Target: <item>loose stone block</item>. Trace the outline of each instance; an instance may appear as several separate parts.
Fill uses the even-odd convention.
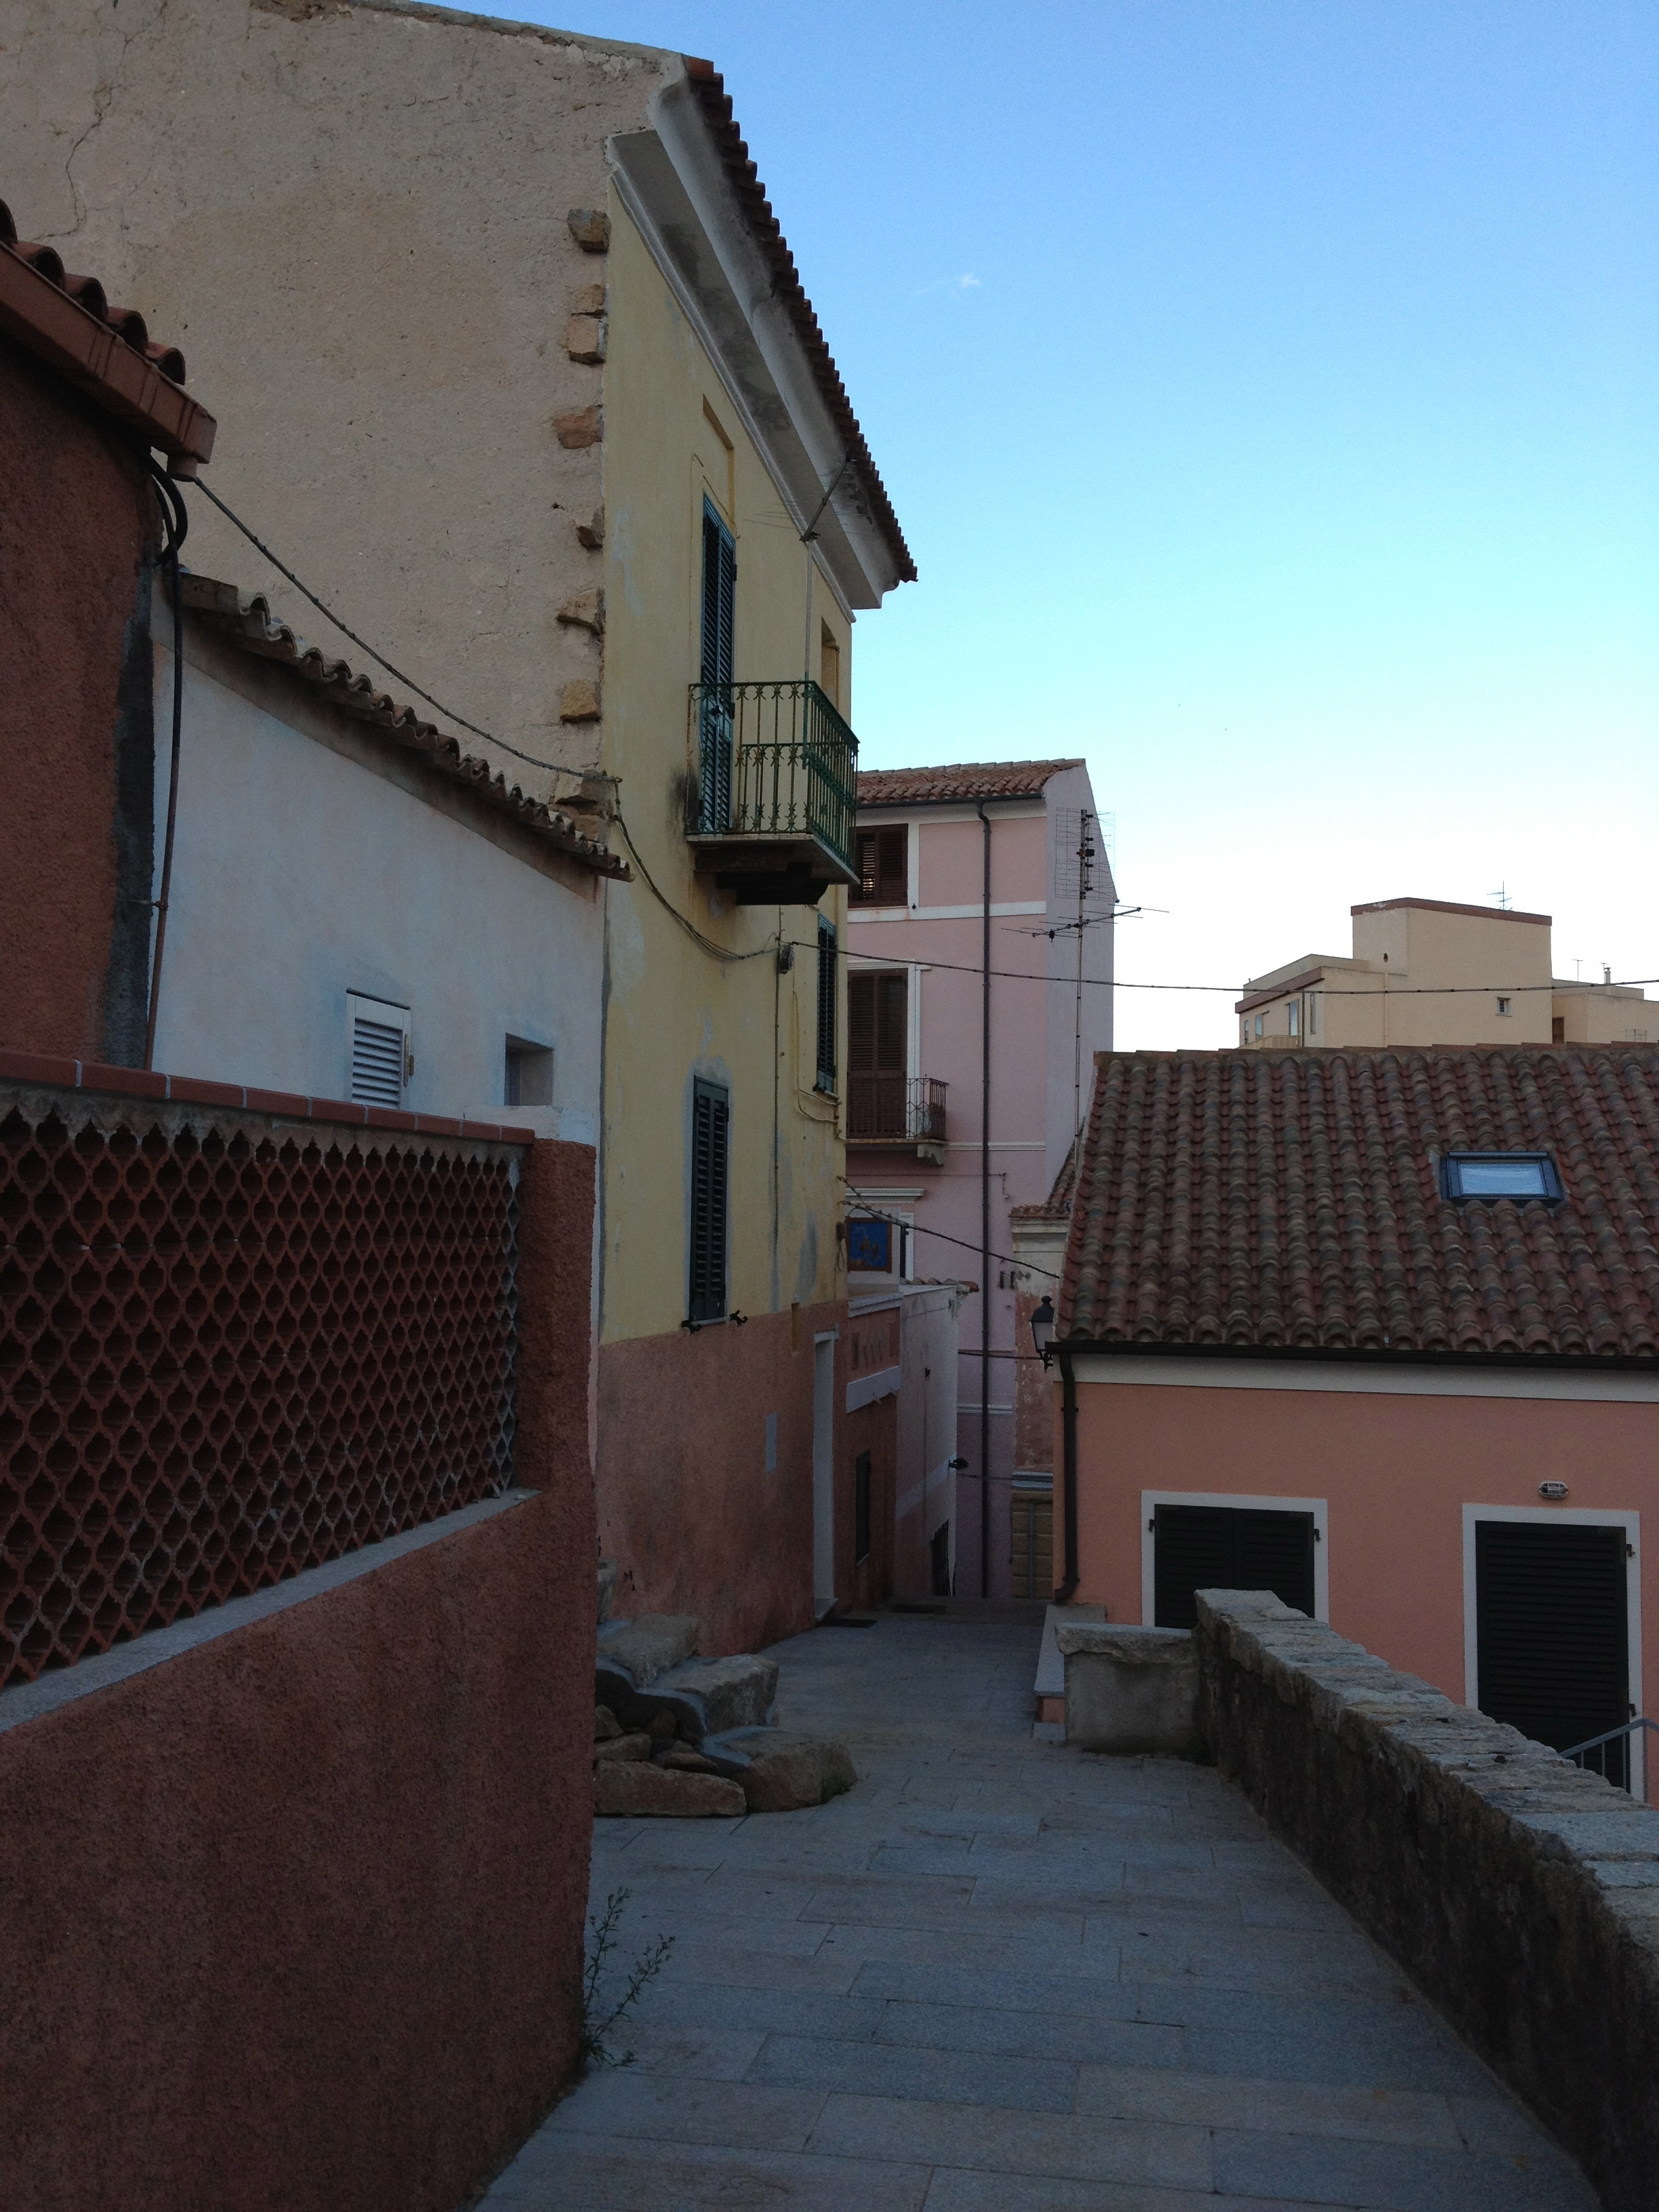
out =
[[[597,550],[604,546],[605,532],[604,509],[599,507],[588,520],[576,525],[576,535],[580,543],[586,549]]]
[[[599,1638],[596,1656],[605,1668],[622,1670],[634,1687],[643,1690],[662,1674],[690,1657],[696,1651],[701,1625],[696,1616],[645,1614],[607,1626],[606,1632]]]
[[[586,628],[596,636],[602,635],[605,628],[605,594],[603,589],[598,587],[575,596],[558,610],[556,620],[562,624]]]
[[[600,692],[599,685],[590,679],[581,678],[569,681],[562,686],[561,693],[560,718],[562,722],[574,723],[599,720],[601,716]]]
[[[750,1765],[738,1778],[750,1813],[777,1812],[812,1808],[853,1788],[858,1778],[847,1745],[836,1740],[781,1734],[770,1741],[758,1740]]]
[[[595,1744],[593,1755],[596,1761],[605,1763],[637,1763],[648,1759],[655,1747],[650,1735],[644,1731],[635,1731]]]
[[[565,335],[566,349],[570,358],[580,363],[597,364],[604,362],[606,350],[606,331],[604,319],[590,315],[574,315],[568,320]]]
[[[714,1774],[678,1771],[653,1765],[606,1761],[595,1769],[595,1814],[600,1817],[738,1817],[747,1810],[743,1790],[737,1784]]]
[[[601,316],[606,312],[606,286],[600,282],[579,287],[573,292],[570,301],[570,311],[573,315]]]

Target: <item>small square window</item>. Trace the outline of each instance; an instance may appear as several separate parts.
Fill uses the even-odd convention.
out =
[[[1559,1201],[1565,1194],[1552,1157],[1544,1152],[1474,1153],[1447,1153],[1441,1164],[1442,1194],[1449,1200],[1498,1200]]]
[[[504,1104],[509,1107],[549,1106],[553,1103],[555,1054],[551,1049],[509,1034],[505,1041]]]
[[[1498,1016],[1509,1017],[1512,1012],[1512,1002],[1510,997],[1499,995],[1496,1000],[1496,1009]]]

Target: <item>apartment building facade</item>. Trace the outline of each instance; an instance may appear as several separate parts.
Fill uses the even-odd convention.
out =
[[[1236,1006],[1241,1049],[1475,1044],[1644,1042],[1659,1038],[1659,1007],[1650,1006],[1639,988],[1613,984],[1607,969],[1600,983],[1553,975],[1550,915],[1419,898],[1395,898],[1352,907],[1351,956],[1307,954],[1251,980]]]
[[[1043,1199],[1069,1154],[1088,1104],[1094,1054],[1111,1036],[1114,886],[1086,763],[1071,759],[866,772],[858,780],[857,864],[848,922],[849,1279],[853,1288],[952,1276],[972,1284],[961,1305],[954,1450],[928,1468],[896,1553],[902,1591],[952,1586],[958,1595],[1047,1596],[1052,1583],[1052,1475],[1047,1462],[1024,1467],[1015,1453],[1017,1379],[1031,1348],[1017,1334],[1018,1280],[1010,1211]]]
[[[40,37],[21,42],[0,102],[12,150],[52,240],[149,289],[247,431],[216,457],[215,491],[315,594],[412,680],[481,763],[627,862],[605,888],[594,1419],[602,1545],[618,1569],[617,1609],[698,1613],[708,1652],[754,1646],[813,1618],[815,1551],[852,1574],[841,1102],[831,1066],[844,1034],[840,959],[853,858],[852,627],[914,569],[892,510],[715,72],[677,53],[384,0],[316,9],[180,0],[131,40],[103,9],[24,0]],[[202,497],[192,497],[192,557],[264,599],[273,619],[349,650],[297,589]],[[528,1071],[502,1034],[499,1111]]]

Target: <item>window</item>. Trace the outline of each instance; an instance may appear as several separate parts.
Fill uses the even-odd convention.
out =
[[[1510,997],[1499,995],[1496,1000],[1496,1010],[1498,1016],[1510,1017],[1512,1012],[1512,1002]]]
[[[1319,1000],[1317,994],[1310,994],[1307,1001],[1306,1034],[1310,1037],[1317,1033],[1317,1012]]]
[[[1537,1200],[1552,1202],[1560,1200],[1565,1194],[1553,1159],[1547,1153],[1457,1152],[1446,1154],[1441,1164],[1442,1195],[1450,1200]]]
[[[1258,1012],[1254,1018],[1253,1033],[1256,1038],[1261,1038],[1264,1034],[1265,1017]]]
[[[1212,1507],[1158,1503],[1152,1511],[1154,1619],[1159,1627],[1193,1628],[1196,1623],[1195,1593],[1200,1589],[1269,1589],[1284,1601],[1312,1617],[1316,1614],[1315,1519],[1313,1513],[1268,1509]]]
[[[872,1454],[867,1451],[859,1454],[855,1459],[854,1474],[855,1534],[854,1563],[859,1565],[869,1557],[871,1548],[872,1510]]]
[[[412,1076],[414,1063],[410,1046],[410,1018],[408,1007],[348,992],[348,1096],[353,1102],[398,1109],[403,1104],[406,1085]]]
[[[1565,1042],[1565,1021],[1563,1016],[1553,1016],[1552,1020],[1552,1036],[1551,1040],[1553,1043],[1560,1043]]]
[[[839,711],[841,708],[841,652],[838,639],[826,623],[821,625],[820,686],[832,705]]]
[[[690,1319],[696,1323],[723,1319],[727,1312],[727,1230],[729,1200],[729,1094],[724,1087],[699,1079],[694,1082],[692,1109],[689,1286]]]
[[[860,875],[859,884],[849,892],[850,904],[904,905],[908,900],[908,826],[902,824],[896,827],[858,830],[855,834],[855,861]]]
[[[735,544],[732,536],[711,501],[705,498],[703,512],[700,680],[703,688],[699,733],[699,828],[706,834],[717,834],[730,826],[732,781],[732,707],[728,690],[734,680]]]
[[[908,973],[903,970],[864,970],[848,976],[848,1139],[904,1139],[908,1131]]]
[[[551,1049],[509,1034],[505,1042],[504,1103],[510,1107],[548,1106],[553,1102],[554,1053]]]
[[[820,915],[817,927],[817,1070],[815,1089],[834,1095],[837,1081],[837,985],[836,965],[837,935],[834,924]]]
[[[1299,1002],[1293,1000],[1288,1003],[1286,1011],[1287,1016],[1288,1034],[1294,1038],[1299,1035]]]

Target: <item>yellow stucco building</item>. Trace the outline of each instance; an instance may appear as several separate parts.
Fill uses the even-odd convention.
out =
[[[1423,899],[1399,898],[1353,906],[1352,956],[1305,955],[1252,980],[1236,1005],[1241,1048],[1250,1049],[1646,1041],[1659,1035],[1659,1012],[1636,988],[1555,978],[1552,974],[1551,915]]]
[[[311,590],[435,699],[467,750],[619,854],[630,872],[605,898],[601,1127],[562,1091],[563,1040],[507,1038],[501,1097],[475,1103],[599,1146],[594,1431],[602,1547],[617,1566],[617,1609],[698,1613],[706,1651],[741,1649],[807,1625],[852,1575],[851,1472],[841,1464],[845,1393],[842,963],[852,848],[854,621],[915,572],[890,506],[715,72],[677,53],[386,0],[301,7],[266,0],[170,0],[132,33],[102,5],[18,0],[24,28],[3,92],[8,194],[31,233],[154,309],[235,432],[216,455],[212,486]],[[255,591],[328,651],[354,651],[215,507],[193,499],[191,566]]]

